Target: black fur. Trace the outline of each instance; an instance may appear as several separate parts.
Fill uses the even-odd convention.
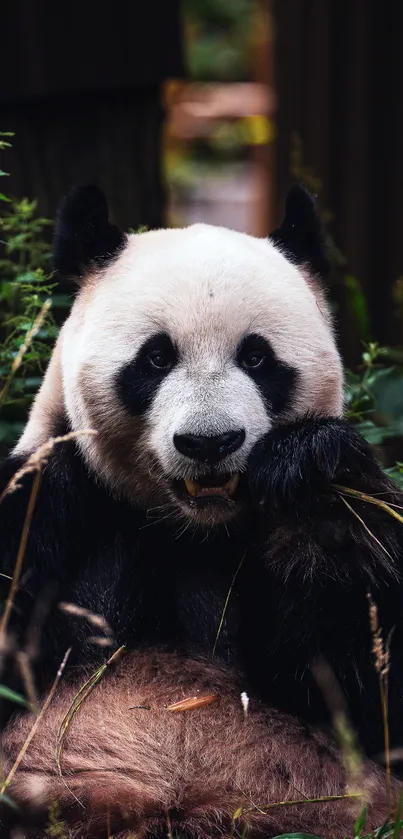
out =
[[[276,507],[290,505],[305,512],[305,506],[316,504],[320,493],[327,490],[331,482],[344,482],[348,487],[368,491],[374,483],[385,482],[385,476],[372,454],[371,447],[355,429],[344,420],[336,418],[320,419],[313,418],[276,428],[260,440],[251,454],[250,469],[253,492]]]
[[[306,265],[315,274],[323,278],[327,276],[329,269],[329,262],[326,252],[324,229],[312,195],[302,186],[298,185],[293,187],[289,192],[286,201],[285,216],[279,228],[272,233],[270,238],[285,254],[290,260],[300,266]]]
[[[140,416],[149,408],[162,381],[173,368],[178,360],[178,353],[168,335],[164,333],[160,333],[153,336],[146,341],[134,358],[120,370],[116,378],[116,384],[119,397],[126,409],[134,416]],[[155,365],[159,358],[163,362],[163,366]]]
[[[245,337],[238,349],[237,358],[239,364],[253,380],[258,387],[268,411],[276,417],[291,407],[298,379],[298,373],[294,368],[278,359],[268,341],[261,336],[255,334],[251,334]],[[261,366],[256,368],[247,366],[246,362],[249,355],[260,354],[262,361]]]
[[[117,391],[121,402],[132,415],[141,416],[150,406],[163,378],[170,373],[179,360],[179,353],[167,334],[159,333],[147,340],[133,359],[120,370],[116,378]],[[277,358],[271,346],[262,336],[253,334],[246,336],[238,348],[236,361],[255,382],[270,413],[277,416],[284,412],[291,406],[298,378],[297,371]],[[262,365],[257,369],[246,367],[245,360],[249,355],[256,352],[262,355]],[[165,366],[156,366],[152,359],[156,355],[165,362]]]
[[[230,535],[220,528],[206,540],[206,531],[178,534],[181,525],[160,521],[116,498],[91,478],[73,442],[56,448],[44,473],[25,556],[23,574],[12,622],[16,643],[24,645],[31,639],[30,624],[39,612],[44,625],[39,644],[41,655],[36,668],[43,686],[49,684],[69,644],[74,645],[70,664],[97,663],[111,653],[90,642],[95,630],[84,618],[65,615],[57,606],[59,600],[69,601],[103,615],[112,628],[115,644],[172,648],[184,654],[212,653],[226,598],[239,565],[216,650],[217,657],[241,666],[246,689],[257,693],[262,700],[317,724],[329,722],[329,712],[309,668],[313,658],[322,657],[329,663],[345,693],[352,719],[367,754],[382,752],[383,738],[378,686],[371,656],[367,595],[369,588],[379,608],[381,623],[386,635],[392,627],[389,718],[392,746],[403,744],[402,683],[402,525],[373,505],[351,500],[351,504],[389,553],[385,553],[332,489],[331,481],[381,494],[382,498],[401,503],[401,496],[381,471],[368,447],[345,420],[310,420],[272,432],[253,450],[249,468],[250,497],[248,515],[234,524]],[[12,573],[32,478],[27,477],[23,488],[6,498],[0,507],[0,534],[3,573]],[[11,459],[2,468],[3,486],[19,463]],[[3,600],[10,584],[0,577]]]
[[[61,203],[57,217],[55,231],[53,251],[53,266],[62,276],[80,278],[91,268],[101,268],[107,265],[118,255],[125,245],[126,237],[118,228],[110,223],[108,219],[108,206],[105,196],[97,186],[88,185],[74,188]]]

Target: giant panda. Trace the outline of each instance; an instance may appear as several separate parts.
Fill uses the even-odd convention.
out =
[[[313,198],[299,185],[289,192],[283,222],[268,240],[208,225],[124,235],[109,221],[106,199],[95,186],[75,188],[62,203],[55,228],[54,268],[78,284],[77,296],[60,334],[25,430],[1,472],[2,491],[33,452],[52,438],[75,432],[76,437],[52,445],[43,468],[7,639],[2,643],[2,681],[18,689],[20,649],[28,659],[37,690],[45,697],[67,650],[71,649],[65,672],[27,750],[19,754],[35,719],[28,713],[13,714],[2,735],[4,774],[20,759],[7,793],[19,811],[3,806],[3,831],[17,824],[28,839],[41,838],[55,808],[67,837],[158,837],[272,836],[289,830],[339,837],[349,834],[364,801],[358,797],[340,798],[355,786],[332,732],[332,720],[343,705],[364,754],[359,787],[368,806],[368,827],[380,825],[388,810],[383,772],[375,763],[384,748],[381,708],[368,611],[368,592],[374,600],[385,637],[390,633],[389,726],[392,749],[402,744],[402,526],[378,506],[352,499],[348,510],[334,486],[344,485],[401,505],[403,499],[378,465],[369,446],[343,416],[343,371],[324,288],[327,265],[323,233]],[[11,576],[35,475],[29,472],[0,504],[1,571]],[[58,729],[84,684],[123,644],[127,654],[108,667],[70,721],[60,753],[57,747]],[[392,780],[392,799],[397,800],[401,782]],[[332,673],[326,688],[317,673]],[[1,576],[4,601],[10,584]],[[304,803],[325,795],[337,800]]]

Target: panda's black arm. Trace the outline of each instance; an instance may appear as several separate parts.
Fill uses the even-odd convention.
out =
[[[346,495],[347,507],[334,488],[335,484],[358,490],[391,503],[403,505],[402,495],[380,468],[370,447],[348,422],[340,419],[309,420],[273,431],[264,438],[252,453],[249,474],[252,489],[267,525],[267,535],[263,552],[270,583],[274,630],[271,646],[282,676],[272,689],[280,693],[278,701],[289,710],[314,715],[317,690],[309,668],[313,657],[323,657],[331,667],[345,691],[354,721],[366,751],[382,750],[382,728],[378,678],[373,661],[369,614],[368,591],[377,606],[385,640],[392,629],[390,683],[390,723],[392,743],[401,746],[403,742],[403,598],[402,576],[403,560],[403,525],[376,505]]]
[[[18,586],[7,627],[11,640],[9,664],[15,670],[15,650],[32,646],[32,638],[38,636],[35,670],[40,678],[54,675],[68,647],[73,646],[70,662],[74,663],[78,652],[88,664],[109,650],[88,644],[88,638],[94,634],[94,628],[84,619],[80,620],[60,611],[59,602],[67,600],[109,618],[116,613],[114,629],[126,631],[123,625],[136,606],[135,598],[129,610],[119,609],[116,603],[119,580],[117,565],[120,560],[114,539],[119,530],[119,520],[111,499],[91,478],[74,443],[66,443],[56,447],[43,469],[32,517]],[[16,562],[22,532],[35,477],[31,472],[18,481],[19,487],[10,493],[6,492],[0,505],[0,573],[0,601],[0,608],[4,608]],[[24,458],[11,457],[0,466],[0,495],[4,491],[16,472],[25,462]],[[0,674],[0,683],[7,678]]]
[[[55,598],[60,595],[67,570],[66,559],[69,553],[69,542],[72,532],[71,524],[72,498],[66,487],[72,482],[59,451],[56,456],[52,456],[42,473],[31,520],[16,591],[13,596],[6,627],[6,642],[1,659],[0,684],[5,684],[21,693],[25,692],[18,661],[18,651],[24,649],[29,652],[31,672],[38,687],[43,686],[37,678],[39,661],[49,663],[49,671],[54,675],[66,649],[61,639],[59,648],[57,623],[50,617],[54,609]],[[29,503],[33,490],[36,473],[24,474],[17,482],[17,486],[12,489],[16,474],[26,462],[27,458],[11,456],[1,464],[0,469],[0,533],[0,609],[3,614],[10,591]],[[48,618],[53,625],[48,637],[52,638],[52,657],[49,644],[43,642],[42,630]],[[0,711],[3,723],[15,709],[14,705],[2,702]]]
[[[143,517],[127,503],[114,497],[101,483],[93,478],[73,441],[56,446],[43,471],[33,513],[18,587],[7,628],[13,641],[9,648],[8,664],[15,670],[15,650],[32,646],[32,639],[37,638],[33,669],[38,684],[47,685],[54,676],[67,648],[73,646],[68,665],[84,664],[94,668],[110,656],[110,647],[92,642],[93,636],[103,636],[105,632],[86,618],[82,610],[102,617],[109,628],[110,642],[115,647],[122,644],[133,644],[153,636],[161,621],[160,604],[154,592],[158,571],[149,557],[154,553],[149,549],[146,562],[140,562],[139,534]],[[0,576],[0,608],[4,606],[10,587],[10,578],[13,573],[30,496],[35,476],[31,473],[21,479],[21,487],[6,495],[0,505],[0,572],[5,576]],[[0,494],[24,461],[19,458],[11,458],[0,466]],[[64,600],[81,608],[81,615],[59,607]],[[173,625],[168,603],[165,607],[167,626]],[[162,587],[162,601],[169,601],[166,588]],[[6,680],[4,669],[0,674],[0,684]]]
[[[20,591],[33,592],[54,569],[60,570],[69,538],[68,522],[71,505],[71,491],[66,490],[71,483],[70,476],[61,467],[61,458],[51,458],[42,473],[30,523],[28,539],[23,560]],[[8,591],[9,584],[6,579],[13,574],[29,503],[34,487],[36,472],[23,473],[27,458],[10,456],[0,467],[0,538],[1,551],[0,568],[3,575],[1,579],[1,591],[0,600],[4,601],[4,592]],[[17,474],[22,468],[22,477],[16,480]]]
[[[289,560],[295,565],[295,572],[306,577],[315,569],[318,573],[328,557],[338,556],[340,569],[344,573],[347,564],[342,560],[342,551],[350,546],[355,553],[355,560],[350,556],[347,568],[372,575],[374,580],[399,575],[402,567],[403,525],[384,508],[349,494],[349,489],[391,504],[397,508],[403,504],[403,494],[381,469],[370,446],[347,420],[335,419],[310,419],[275,429],[264,437],[253,449],[249,460],[248,475],[250,488],[268,528],[277,531],[287,519],[287,531],[307,534],[320,553],[311,557],[313,567],[309,569],[309,556],[304,556],[299,563],[296,557]]]

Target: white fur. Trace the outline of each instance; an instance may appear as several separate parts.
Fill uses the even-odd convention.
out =
[[[343,410],[343,375],[326,305],[315,285],[269,242],[221,228],[199,224],[182,230],[163,230],[130,236],[122,255],[100,275],[88,277],[60,334],[62,396],[72,428],[76,430],[96,426],[101,418],[107,417],[112,447],[124,425],[126,442],[132,420],[117,399],[114,378],[118,370],[134,357],[146,339],[157,332],[167,332],[179,349],[180,362],[161,385],[145,422],[144,444],[155,457],[168,477],[191,476],[192,463],[177,452],[172,441],[174,433],[215,434],[244,427],[247,436],[241,449],[221,463],[224,472],[242,470],[253,444],[271,428],[273,420],[251,378],[236,365],[235,354],[238,343],[251,332],[260,334],[269,341],[279,359],[299,370],[296,398],[286,419],[293,420],[309,412],[319,416],[338,416]],[[103,474],[110,483],[119,484],[119,476],[98,438],[85,438],[82,443],[84,454],[94,469]],[[42,410],[39,396],[26,430],[15,450],[21,452],[40,442],[38,431]]]

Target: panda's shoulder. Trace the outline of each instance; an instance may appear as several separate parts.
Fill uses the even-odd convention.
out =
[[[59,446],[55,445],[53,450],[43,449],[43,453],[13,453],[0,464],[0,494],[3,508],[18,510],[26,505],[27,497],[32,493],[36,479],[38,484],[38,501],[47,494],[50,501],[74,488],[79,477],[83,478],[85,474],[76,447],[70,444],[64,444]]]
[[[41,459],[28,454],[11,455],[0,466],[0,528],[2,544],[8,546],[14,554],[25,522],[29,522],[29,547],[36,545],[38,549],[52,548],[67,536],[71,536],[85,527],[85,521],[89,519],[91,511],[99,510],[108,504],[107,495],[93,479],[86,468],[77,446],[73,443],[57,445]]]

